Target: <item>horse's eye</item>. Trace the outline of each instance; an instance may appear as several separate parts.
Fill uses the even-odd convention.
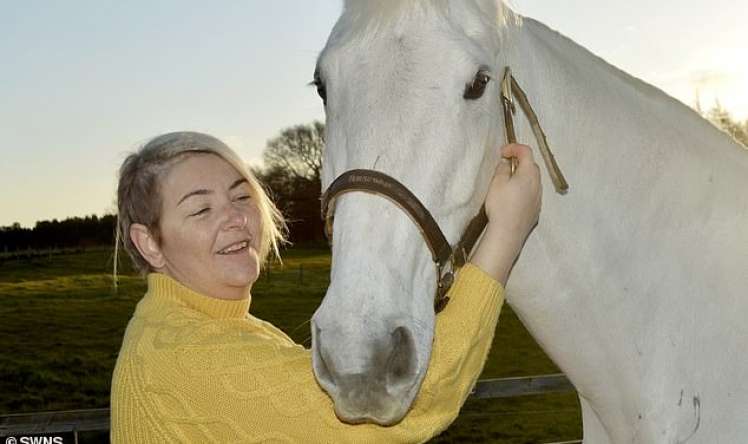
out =
[[[469,100],[475,100],[481,97],[484,93],[485,89],[491,78],[485,70],[481,69],[476,74],[472,82],[466,85],[464,93],[463,98]]]
[[[314,79],[311,84],[315,86],[318,94],[322,100],[324,105],[326,106],[326,102],[327,98],[326,88],[325,84],[320,75],[318,70],[315,70]]]

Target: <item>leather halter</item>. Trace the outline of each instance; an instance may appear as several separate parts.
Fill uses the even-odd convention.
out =
[[[325,222],[325,233],[332,244],[332,230],[335,207],[335,199],[341,194],[352,191],[362,191],[381,195],[390,199],[400,206],[412,219],[424,237],[437,269],[437,286],[434,303],[435,312],[439,313],[447,304],[449,300],[447,294],[453,283],[455,271],[466,263],[469,255],[488,222],[484,205],[469,223],[458,243],[452,248],[431,214],[412,192],[395,179],[381,172],[364,169],[354,169],[346,172],[335,179],[321,197],[321,205],[322,217]],[[501,100],[503,105],[507,139],[507,143],[516,143],[513,119],[515,111],[512,93],[516,96],[519,103],[529,120],[557,192],[563,194],[568,190],[568,186],[547,144],[545,136],[524,92],[511,74],[511,70],[507,66],[501,86]],[[513,158],[512,174],[515,168],[515,162]]]

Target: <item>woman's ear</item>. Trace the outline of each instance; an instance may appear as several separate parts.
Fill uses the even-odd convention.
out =
[[[157,241],[146,226],[141,224],[133,223],[130,227],[130,237],[133,243],[143,258],[155,269],[161,269],[165,264],[165,259]]]

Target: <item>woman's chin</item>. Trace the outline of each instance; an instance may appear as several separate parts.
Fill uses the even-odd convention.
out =
[[[259,278],[259,263],[256,257],[250,257],[248,260],[232,261],[234,263],[227,263],[221,264],[223,279],[228,285],[235,286],[250,286]]]

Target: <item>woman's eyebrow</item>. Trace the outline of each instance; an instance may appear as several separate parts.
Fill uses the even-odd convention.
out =
[[[183,196],[180,200],[177,205],[178,206],[184,201],[188,198],[197,195],[203,195],[212,194],[213,192],[212,190],[204,189],[199,189],[190,192]],[[235,188],[244,183],[248,183],[247,179],[242,177],[233,182],[229,189],[230,190]]]
[[[177,206],[178,206],[184,201],[188,198],[197,195],[204,195],[211,194],[214,192],[211,190],[203,189],[199,189],[190,192],[183,196],[177,204]]]
[[[243,177],[238,179],[229,187],[229,190],[231,190],[237,187],[243,183],[248,183],[247,179]]]

